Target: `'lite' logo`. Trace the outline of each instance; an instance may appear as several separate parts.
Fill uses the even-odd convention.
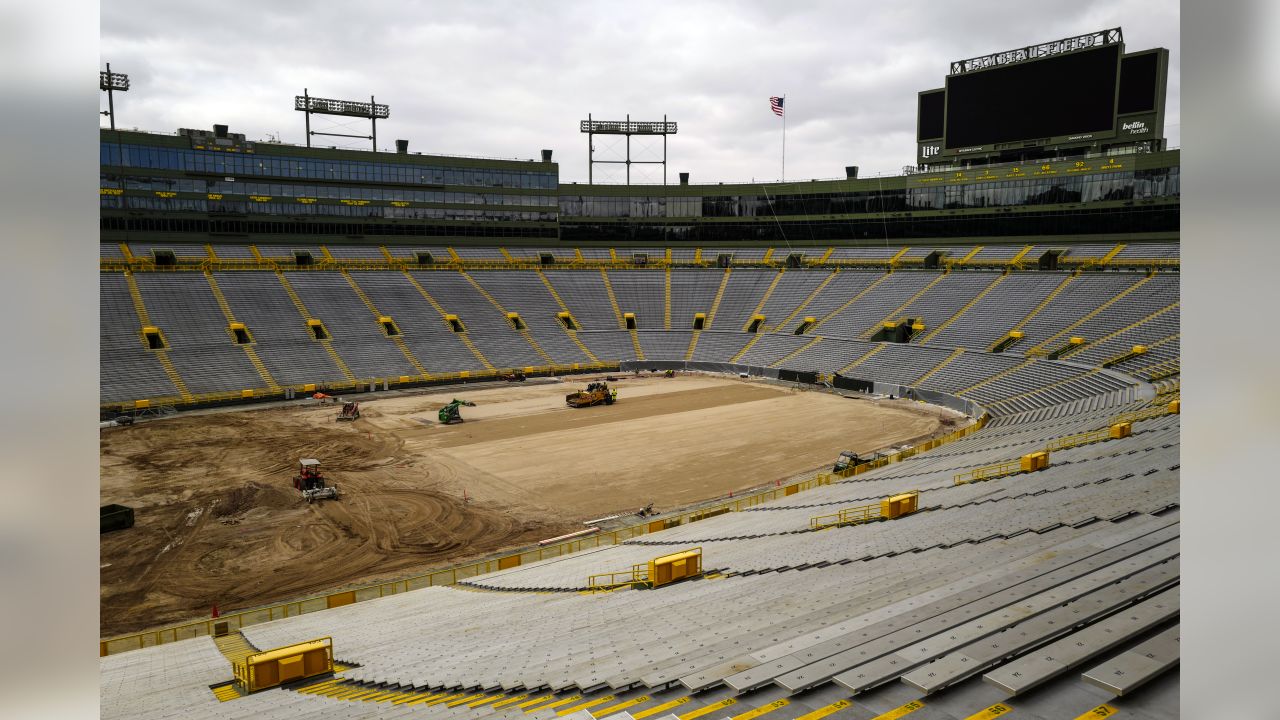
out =
[[[926,146],[921,146],[921,156],[924,158],[930,158],[940,153],[940,146],[932,145],[928,145]]]

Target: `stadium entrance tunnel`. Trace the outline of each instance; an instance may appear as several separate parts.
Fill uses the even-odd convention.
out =
[[[631,330],[637,330],[637,325],[636,318],[634,313],[625,313],[624,317],[626,329]]]
[[[416,252],[416,261],[418,265],[431,265],[435,262],[431,252]]]
[[[794,332],[795,335],[802,335],[809,331],[816,324],[816,317],[805,317],[800,324],[799,324]]]
[[[392,318],[388,316],[380,316],[378,321],[385,335],[389,337],[396,337],[402,333]]]
[[[307,319],[307,325],[313,340],[326,340],[330,339],[330,335],[321,321],[314,319]]]
[[[761,327],[766,319],[764,315],[754,315],[751,319],[745,331],[748,333],[759,333]]]
[[[162,333],[158,327],[150,326],[142,327],[143,340],[147,349],[154,350],[167,349],[167,343]]]
[[[577,323],[569,312],[559,312],[557,315],[557,319],[566,330],[575,331],[579,329]]]
[[[526,330],[526,326],[518,313],[514,312],[508,312],[506,315],[508,322],[514,330],[521,331]]]
[[[884,342],[907,343],[917,334],[926,329],[922,318],[905,318],[898,321],[885,321],[877,331],[870,339],[874,341]]]
[[[254,341],[250,333],[244,323],[237,322],[229,323],[228,330],[235,344],[241,345],[252,344]]]
[[[152,249],[153,262],[158,267],[173,267],[177,265],[177,260],[174,251],[170,249]]]
[[[301,267],[308,267],[314,265],[314,259],[312,255],[309,251],[294,251],[294,257],[296,266]]]
[[[445,320],[453,333],[461,333],[466,332],[466,328],[457,315],[450,314],[445,316]]]
[[[695,330],[703,330],[705,325],[706,317],[705,313],[697,313],[694,315],[692,328]]]

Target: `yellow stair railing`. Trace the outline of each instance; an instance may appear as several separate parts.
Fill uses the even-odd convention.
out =
[[[672,287],[672,271],[670,265],[665,268],[664,295],[664,330],[671,330]],[[670,253],[670,249],[668,247],[668,257]]]
[[[686,361],[690,361],[695,351],[702,331],[696,329],[692,331],[691,338],[683,359]]]
[[[290,299],[304,320],[311,320],[313,317],[282,271],[277,270],[275,273]],[[348,381],[356,381],[355,376],[332,345],[331,339],[326,338],[318,341],[330,356],[336,366]]]
[[[906,301],[885,317],[882,321],[878,322],[860,335],[860,339],[867,340],[876,334],[885,324],[894,320],[902,316],[906,309],[922,297],[931,289],[941,281],[948,276],[948,272],[944,271],[914,294]]]
[[[348,284],[373,315],[375,320],[384,316],[359,285],[353,276],[347,270],[342,270],[341,273]],[[430,374],[412,352],[400,335],[388,335],[389,339],[395,344],[402,354],[421,376],[428,378]]]
[[[186,401],[191,401],[192,395],[167,353],[167,349],[159,348],[149,350],[156,358],[168,378],[177,390],[181,398]],[[126,271],[124,275],[134,308],[142,327],[148,327],[152,325],[138,286],[132,272]]]
[[[1004,378],[1028,366],[1037,360],[1037,358],[1029,358],[1020,363],[1012,366],[975,384],[956,392],[956,396],[961,396],[989,384]]]
[[[1034,349],[1043,350],[1047,348],[1057,339],[1064,336],[1068,336],[1077,328],[1140,288],[1156,276],[1152,274],[1144,277],[1132,285],[1106,301],[1082,317],[1038,344]]]
[[[1127,246],[1123,244],[1118,244],[1097,261],[1099,265],[1106,265],[1120,253]]]
[[[824,338],[820,336],[815,336],[812,340],[781,358],[770,365],[770,367],[782,367],[784,363],[797,356],[821,342]]]
[[[274,379],[252,345],[247,343],[240,345],[254,369],[270,391],[277,391],[281,388]],[[204,275],[215,299],[229,326],[237,321],[229,304],[211,272],[205,270]]]
[[[924,382],[956,359],[966,351],[962,348],[957,348],[949,355],[938,364],[931,369],[927,371],[911,384],[916,387],[921,386]]]
[[[837,373],[843,374],[862,364],[881,351],[889,345],[883,343],[877,345],[867,353],[843,367]]]
[[[1095,368],[1081,374],[1043,386],[1037,388],[1033,390],[987,403],[986,405],[990,408],[1001,406],[1012,401],[1034,396],[1071,383],[1101,372],[1101,368]]]
[[[459,274],[478,292],[495,307],[504,318],[508,318],[508,311],[470,275],[464,270],[459,269]],[[515,331],[530,345],[533,350],[549,364],[554,364],[555,360],[543,350],[526,327]]]
[[[704,329],[711,329],[720,303],[723,297],[733,268],[726,268],[718,289],[713,299],[712,304],[708,312],[704,325]]]
[[[1016,324],[1012,330],[1019,331],[1055,299],[1077,276],[1073,273],[1066,276],[1058,286],[1050,293],[1034,308]],[[997,340],[988,347],[986,351],[991,352],[1004,340],[1003,336],[1001,340]]]
[[[862,290],[823,317],[818,319],[808,331],[814,332],[826,322],[854,304],[891,276],[892,272],[886,272]]]
[[[629,332],[630,337],[637,360],[641,360],[642,361],[646,359],[638,338],[638,333],[636,329],[630,329]]]
[[[812,291],[808,295],[795,309],[781,321],[770,329],[775,332],[786,332],[788,324],[793,321],[814,298],[836,277],[837,273],[833,271],[828,273],[827,277]],[[828,253],[833,249],[829,248]]]
[[[1022,267],[1021,262],[1024,257],[1033,249],[1034,245],[1027,245],[1019,252],[1015,256],[1009,260],[1007,264],[1014,267],[1020,268]]]
[[[403,273],[418,293],[438,312],[443,322],[448,315],[445,310],[417,280],[405,269]],[[488,370],[496,370],[495,366],[490,363],[464,332],[454,334],[480,363]]]
[[[936,335],[951,325],[976,305],[989,293],[1010,276],[1004,274],[1000,274],[987,286],[949,318],[931,330],[920,340],[918,344],[925,344]]]
[[[616,297],[606,270],[602,267],[599,271],[601,275],[608,299],[617,319],[619,329],[626,329],[626,327],[622,312],[618,303]],[[611,249],[611,255],[614,250]]]
[[[758,333],[753,335],[750,339],[735,355],[730,358],[730,363],[735,363],[750,350],[753,345],[760,340],[764,333]]]
[[[539,278],[559,307],[561,312],[568,313],[572,316],[571,312],[561,297],[545,274],[540,269],[535,271]],[[581,340],[577,335],[576,331],[570,329],[562,324],[561,327],[566,334],[592,362],[599,362],[599,360],[591,350]]]
[[[772,293],[776,288],[786,271],[780,268],[773,280],[768,287],[753,311],[748,317],[747,321],[741,329],[746,332],[755,317],[761,315],[764,307]]]

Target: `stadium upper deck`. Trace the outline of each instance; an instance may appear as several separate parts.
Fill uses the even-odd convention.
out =
[[[210,241],[410,244],[421,242],[537,244],[559,241],[567,245],[649,243],[782,243],[801,245],[923,239],[944,243],[999,238],[1012,243],[1027,239],[1144,241],[1177,239],[1180,152],[1120,154],[873,178],[777,183],[646,186],[559,184],[557,163],[364,152],[238,141],[226,147],[212,144],[210,134],[187,131],[174,135],[104,129],[101,134],[101,234],[104,241],[205,243]]]

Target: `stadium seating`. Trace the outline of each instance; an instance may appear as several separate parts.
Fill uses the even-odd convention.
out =
[[[455,586],[432,587],[243,627],[245,640],[264,649],[331,635],[342,668],[335,676],[221,702],[209,688],[232,679],[229,663],[205,636],[102,658],[102,717],[347,718],[434,714],[459,718],[620,719],[819,718],[851,706],[870,719],[919,699],[939,717],[968,717],[1003,701],[1036,717],[1059,716],[1037,704],[1045,688],[1078,705],[1070,718],[1161,679],[1176,662],[1179,563],[1179,416],[1158,411],[1157,392],[1176,392],[1180,313],[1178,273],[1106,267],[1101,261],[1116,245],[1069,247],[1079,272],[1027,270],[1047,245],[948,249],[949,269],[917,268],[933,247],[837,247],[822,267],[765,267],[765,248],[702,251],[704,261],[731,252],[733,267],[693,267],[693,251],[676,248],[666,269],[667,249],[420,247],[437,258],[509,265],[418,269],[411,250],[325,247],[312,255],[370,264],[297,270],[285,248],[255,248],[281,271],[210,266],[210,271],[120,270],[124,252],[102,245],[102,403],[109,405],[265,387],[268,380],[228,332],[229,314],[247,326],[264,370],[279,387],[564,363],[606,361],[686,361],[836,374],[972,400],[989,414],[981,430],[918,454],[793,494],[591,549],[468,578]],[[707,576],[651,591],[588,592],[589,578],[697,545]],[[1151,409],[1123,437],[1052,450],[1047,469],[959,484],[955,477],[1043,449],[1056,440],[1106,428],[1123,414]],[[898,519],[818,529],[811,519],[915,490],[920,509]],[[881,321],[923,317],[927,329],[904,344],[870,340]],[[1177,260],[1176,243],[1127,244],[1114,258]],[[160,352],[142,343],[143,312],[168,343]],[[646,251],[653,267],[602,266]],[[216,258],[256,259],[236,246],[213,246]],[[1002,353],[988,350],[1015,328],[1025,336]],[[398,341],[384,333],[377,316],[391,315],[401,332]],[[535,268],[543,251],[574,267]],[[1175,369],[1155,386],[1143,374],[1157,366]],[[555,316],[567,307],[580,329],[568,331]],[[1132,681],[1114,682],[1115,667],[1136,668]],[[314,337],[306,320],[322,321],[328,337]],[[637,331],[623,329],[620,312],[637,316]],[[743,332],[757,313],[766,318],[758,333]],[[454,332],[443,315],[458,315],[466,331]],[[375,270],[390,254],[409,263]],[[805,316],[819,320],[799,336],[794,331]],[[705,330],[692,329],[694,313],[707,315]]]

